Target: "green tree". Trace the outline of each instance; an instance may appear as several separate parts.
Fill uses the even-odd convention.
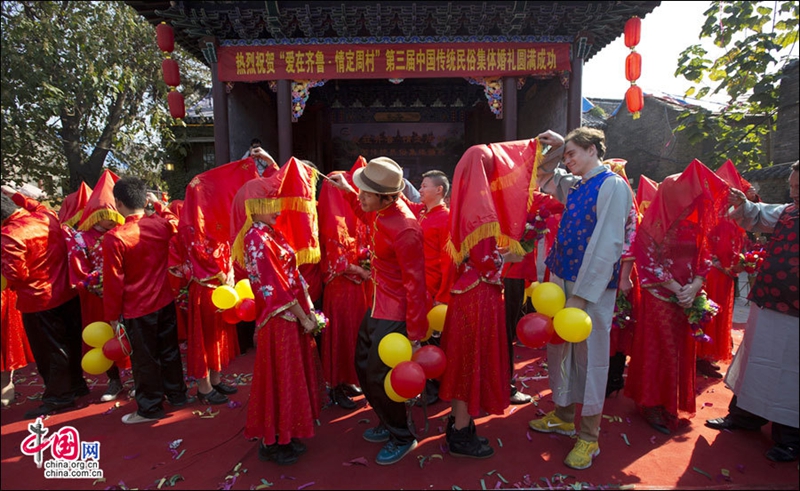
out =
[[[117,172],[138,174],[154,185],[160,185],[160,169],[164,153],[173,137],[170,126],[176,123],[168,114],[166,99],[168,88],[162,78],[160,66],[164,56],[157,47],[154,28],[123,2],[4,2],[0,19],[2,30],[2,152],[4,180],[41,180],[49,194],[57,196],[61,186],[65,194],[77,189],[82,180],[93,187],[105,165]],[[182,91],[188,106],[207,92],[208,69],[176,46],[173,55],[181,68]]]
[[[706,19],[699,37],[712,39],[715,45],[725,49],[725,54],[714,60],[709,59],[707,50],[698,45],[692,45],[681,53],[675,75],[681,75],[695,84],[684,95],[700,99],[709,94],[728,94],[728,103],[719,114],[700,108],[686,111],[680,115],[677,130],[687,134],[690,143],[713,142],[701,160],[713,167],[718,167],[728,159],[739,165],[755,168],[772,165],[768,149],[770,134],[775,131],[779,101],[779,83],[782,78],[782,69],[792,56],[796,57],[789,48],[796,46],[798,34],[798,1],[758,2],[741,1],[727,2],[713,1],[705,13]]]

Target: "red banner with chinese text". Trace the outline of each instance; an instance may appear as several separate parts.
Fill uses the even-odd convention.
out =
[[[222,82],[249,82],[269,80],[403,78],[470,77],[541,75],[570,70],[570,45],[566,43],[461,43],[439,44],[422,44],[309,45],[297,46],[224,46],[218,48],[218,75]]]

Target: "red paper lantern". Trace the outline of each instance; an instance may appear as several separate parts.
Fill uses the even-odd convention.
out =
[[[641,19],[635,16],[627,21],[624,27],[625,44],[628,48],[632,48],[639,44],[640,40],[641,28]]]
[[[399,363],[392,369],[390,383],[395,392],[400,396],[406,398],[411,398],[417,396],[425,387],[426,380],[423,368],[417,363],[413,361],[405,361]]]
[[[627,90],[625,98],[626,98],[626,104],[629,112],[633,113],[633,119],[638,119],[640,116],[640,112],[643,108],[644,102],[642,89],[638,86],[634,84]]]
[[[626,79],[631,82],[633,82],[639,79],[641,75],[641,68],[642,58],[640,54],[634,51],[632,51],[626,58]]]
[[[516,332],[519,339],[525,346],[532,348],[540,348],[546,345],[551,338],[554,331],[553,320],[549,317],[540,313],[532,313],[524,316],[520,319],[516,327]]]
[[[185,117],[185,107],[184,98],[182,94],[175,90],[171,90],[168,95],[168,103],[170,114],[173,118],[177,119],[181,119]]]
[[[169,53],[174,50],[174,32],[173,27],[163,22],[156,27],[157,42],[158,46],[161,51]]]
[[[446,355],[442,349],[433,345],[426,345],[417,350],[412,356],[412,360],[421,366],[427,379],[435,379],[439,377],[444,373],[446,366]]]
[[[167,58],[162,61],[162,72],[164,80],[168,86],[175,87],[180,86],[180,77],[179,66],[175,59]]]

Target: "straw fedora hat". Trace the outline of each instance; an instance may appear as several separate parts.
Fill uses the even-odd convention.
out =
[[[369,161],[366,166],[356,170],[353,176],[353,180],[357,187],[361,190],[377,194],[392,194],[400,192],[404,189],[405,185],[402,168],[393,160],[387,157],[378,157]]]

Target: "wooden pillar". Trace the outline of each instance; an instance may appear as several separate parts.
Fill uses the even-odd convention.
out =
[[[516,77],[504,77],[503,82],[503,135],[505,141],[513,141],[518,139],[517,129],[518,123],[517,85]]]
[[[286,162],[292,157],[292,129],[291,106],[291,80],[277,80],[277,117],[278,139],[278,164],[282,166]]]
[[[230,155],[229,121],[228,118],[228,95],[226,91],[224,82],[221,82],[218,75],[218,65],[216,61],[211,63],[214,128],[215,154],[215,165],[218,166],[231,162]]]
[[[568,92],[567,123],[567,133],[581,126],[582,102],[582,90],[581,92],[582,83],[583,65],[584,59],[581,57],[574,57],[571,63],[571,67],[570,82]]]

